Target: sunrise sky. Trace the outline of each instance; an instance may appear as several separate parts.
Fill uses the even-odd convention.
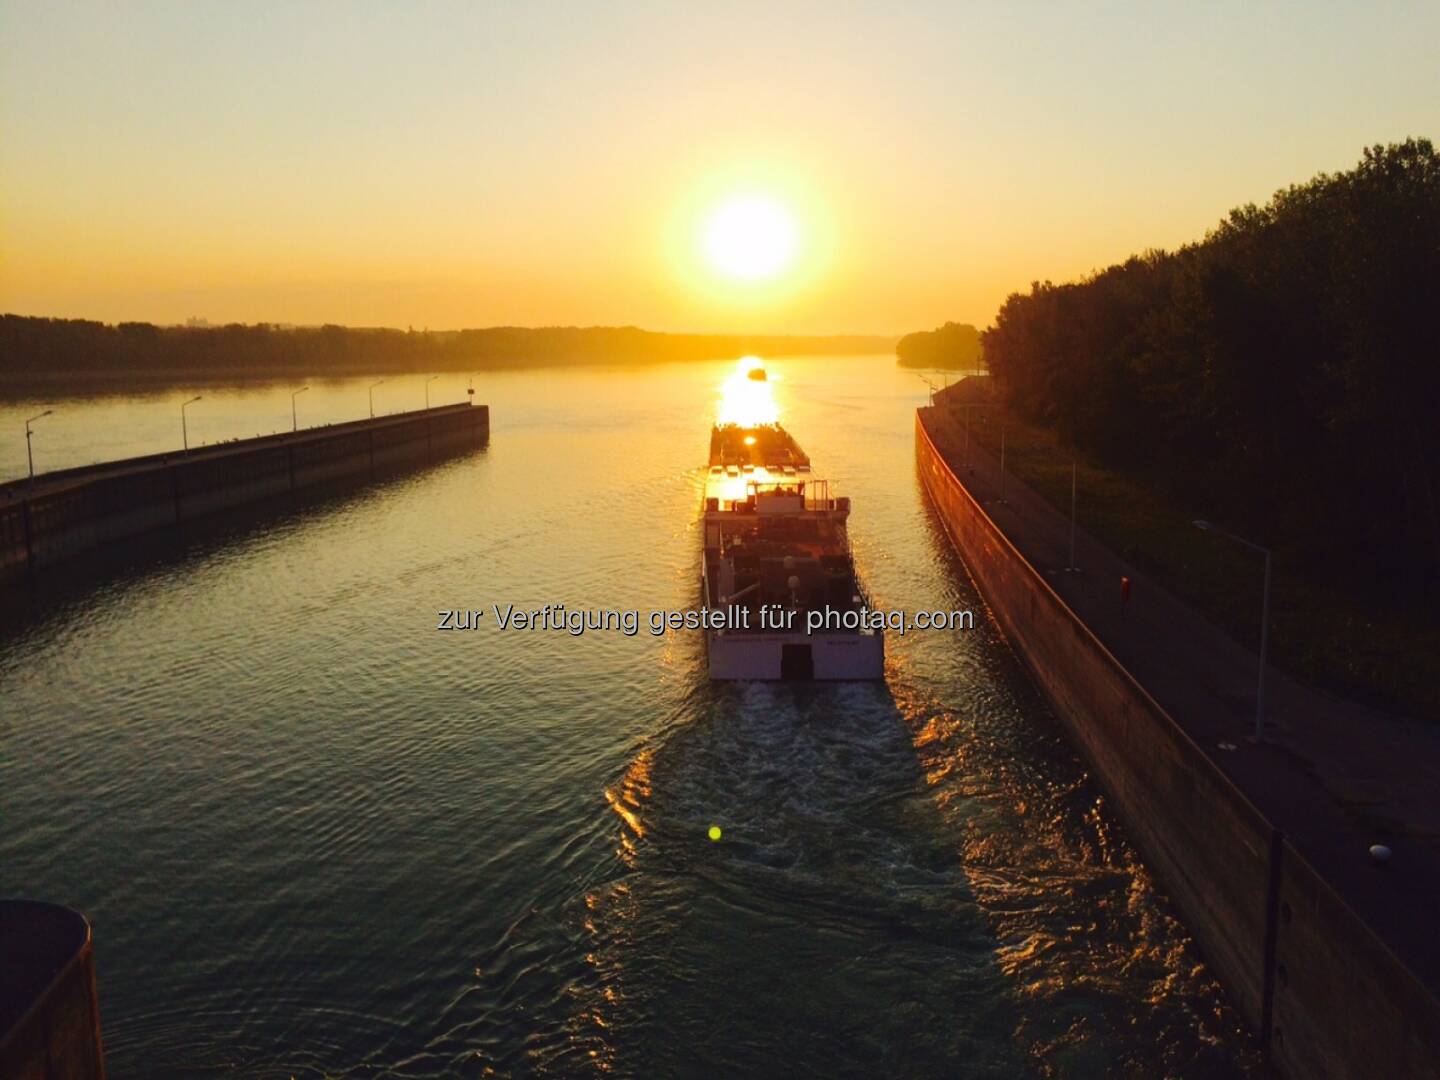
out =
[[[952,319],[987,324],[1005,295],[1037,279],[1067,279],[1144,249],[1197,238],[1229,209],[1316,173],[1352,166],[1366,144],[1440,134],[1440,4],[971,4],[249,3],[0,3],[0,311],[171,322],[188,318],[449,328],[503,324],[633,324],[663,330],[900,333]]]

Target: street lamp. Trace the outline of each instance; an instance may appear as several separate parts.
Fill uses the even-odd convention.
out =
[[[936,385],[927,378],[919,373],[915,372],[916,377],[926,384],[929,389],[929,399],[932,406],[935,404],[935,395],[938,389]]]
[[[1000,457],[1000,490],[999,503],[1006,503],[1005,495],[1006,481],[1006,427],[1002,421],[1001,430]]]
[[[1262,620],[1260,641],[1256,715],[1254,741],[1259,742],[1264,740],[1265,701],[1265,678],[1267,663],[1271,572],[1271,550],[1225,530],[1205,520],[1194,520],[1193,525],[1199,529],[1216,533],[1264,555],[1264,580],[1262,604]]]
[[[971,436],[970,432],[971,426],[971,410],[976,407],[995,407],[993,402],[972,402],[963,403],[965,415],[964,467],[970,472],[974,471],[970,447]]]
[[[197,396],[181,404],[182,424],[182,445],[184,450],[188,451],[188,430],[185,410],[189,405],[201,401],[203,396]]]
[[[1075,564],[1077,507],[1077,480],[1078,462],[1072,460],[1072,490],[1071,495],[1070,548],[1069,563],[1067,567],[1067,572],[1075,572],[1079,569]]]
[[[25,421],[25,427],[27,447],[27,457],[29,465],[29,481],[33,484],[34,477],[33,454],[31,447],[31,440],[32,434],[30,425],[35,421],[46,416],[52,415],[53,409],[47,409],[42,413],[30,418]]]
[[[292,433],[298,431],[298,426],[296,410],[296,397],[309,389],[308,385],[291,392],[292,404]]]
[[[383,384],[388,380],[382,379],[374,383],[369,388],[369,400],[370,418],[374,419],[373,389]]]
[[[433,375],[425,380],[425,407],[427,411],[430,407],[429,388],[429,384],[439,378],[439,375]]]

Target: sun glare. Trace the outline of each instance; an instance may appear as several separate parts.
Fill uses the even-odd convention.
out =
[[[717,207],[708,220],[705,230],[705,251],[713,267],[727,276],[748,281],[762,281],[775,278],[789,268],[797,253],[798,231],[794,217],[783,205],[765,196],[745,196],[733,198]]]
[[[766,369],[759,357],[747,356],[739,361],[734,372],[726,378],[722,386],[717,422],[721,424],[736,424],[745,427],[777,423],[778,409]]]

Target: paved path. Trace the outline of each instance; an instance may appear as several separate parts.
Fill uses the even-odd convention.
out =
[[[936,447],[1000,528],[1110,650],[1345,899],[1432,990],[1440,994],[1440,726],[1390,715],[1326,694],[1269,668],[1266,685],[1268,742],[1257,746],[1246,738],[1254,729],[1258,657],[1083,531],[1077,529],[1076,572],[1068,572],[1070,519],[1012,476],[1006,478],[1001,502],[999,462],[971,439],[966,469],[963,429],[939,408],[925,410]],[[1388,866],[1374,864],[1367,851],[1375,842],[1389,845],[1395,854]],[[1131,599],[1121,612],[1120,577],[1131,578]],[[1262,578],[1258,554],[1255,581],[1258,622]],[[1085,495],[1080,490],[1078,519],[1083,525]]]

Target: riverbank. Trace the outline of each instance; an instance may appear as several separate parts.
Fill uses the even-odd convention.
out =
[[[1273,672],[1267,690],[1271,740],[1259,746],[1245,741],[1254,724],[1255,655],[1083,531],[1076,534],[1075,572],[1070,572],[1070,522],[1035,492],[1009,475],[1002,498],[999,461],[972,439],[967,458],[963,428],[937,409],[921,409],[916,434],[921,476],[998,621],[1051,699],[1239,1007],[1283,1071],[1295,1076],[1358,1075],[1364,1065],[1386,1075],[1422,1075],[1440,1062],[1440,950],[1429,921],[1440,884],[1440,731],[1329,697]],[[1367,852],[1375,842],[1390,845],[1395,858],[1382,867]],[[1130,579],[1130,603],[1121,605],[1121,577]]]

